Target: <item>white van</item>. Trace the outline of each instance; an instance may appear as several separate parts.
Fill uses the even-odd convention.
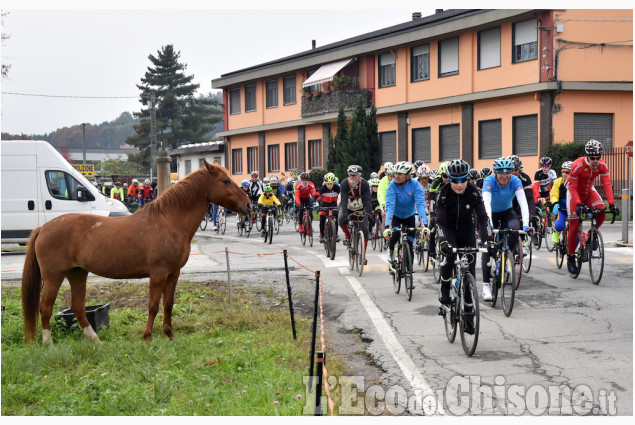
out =
[[[58,216],[68,213],[86,213],[111,217],[128,215],[129,211],[122,202],[108,198],[104,195],[65,159],[52,145],[45,141],[21,140],[0,142],[1,158],[1,243],[27,243],[31,230]]]

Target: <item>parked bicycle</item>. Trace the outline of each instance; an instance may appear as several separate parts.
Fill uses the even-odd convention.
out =
[[[351,235],[348,247],[349,261],[349,266],[352,271],[355,267],[358,272],[358,275],[361,276],[366,262],[365,255],[365,238],[362,230],[361,229],[361,224],[366,218],[366,214],[361,211],[357,211],[348,215],[350,234]]]
[[[321,207],[317,210],[326,212],[326,221],[324,231],[324,240],[323,244],[326,252],[326,256],[332,260],[334,260],[336,251],[337,243],[337,222],[336,215],[333,213],[339,208],[335,207]]]
[[[506,229],[495,229],[493,231],[495,238],[496,253],[487,265],[490,269],[490,285],[492,289],[492,295],[491,306],[493,309],[496,305],[499,290],[500,288],[502,305],[505,316],[509,317],[512,313],[516,290],[519,265],[515,260],[515,256],[510,249],[509,244],[509,237],[518,237],[518,235],[526,234],[526,232],[520,230]]]
[[[578,273],[571,277],[577,278],[581,270],[582,263],[589,262],[589,271],[592,283],[597,286],[600,282],[602,277],[604,265],[604,247],[602,234],[597,227],[597,220],[596,215],[602,213],[608,213],[612,214],[611,224],[613,224],[617,215],[619,214],[619,209],[614,213],[607,209],[602,210],[589,208],[585,206],[582,212],[582,216],[585,220],[589,220],[591,225],[588,231],[583,233],[581,223],[579,227],[578,234],[579,243],[575,253],[575,257]]]
[[[438,314],[443,317],[446,335],[450,343],[454,342],[458,324],[463,349],[467,356],[472,356],[475,352],[478,341],[480,326],[480,313],[478,293],[474,277],[470,271],[470,264],[475,261],[477,252],[487,252],[486,248],[453,248],[452,251],[457,254],[450,293],[451,297],[451,302],[449,306],[440,305]],[[442,266],[448,260],[444,259]]]
[[[416,231],[421,229],[402,226],[401,228],[397,227],[393,228],[392,231],[400,231],[400,236],[393,249],[393,260],[390,271],[393,281],[393,286],[395,293],[399,294],[401,286],[401,281],[404,280],[404,286],[408,301],[412,300],[412,293],[414,288],[413,283],[413,259],[411,254],[410,245],[408,241],[408,233],[412,231]]]

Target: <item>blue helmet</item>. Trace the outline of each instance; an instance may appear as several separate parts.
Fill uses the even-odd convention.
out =
[[[241,187],[246,189],[249,188],[249,181],[245,179],[241,183]]]
[[[494,161],[493,166],[494,171],[496,171],[509,170],[510,172],[514,170],[514,165],[512,161],[507,158],[504,157],[500,157]]]

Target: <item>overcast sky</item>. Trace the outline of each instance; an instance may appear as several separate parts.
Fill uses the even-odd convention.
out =
[[[389,10],[366,7],[355,10],[336,9],[338,2],[330,1],[314,3],[332,8],[317,10],[285,8],[297,6],[298,2],[263,2],[241,3],[242,10],[196,9],[202,5],[188,0],[175,3],[184,9],[170,10],[175,2],[153,2],[158,7],[168,7],[162,10],[152,9],[139,10],[125,9],[96,10],[82,9],[84,2],[56,1],[56,11],[28,2],[4,1],[3,12],[10,12],[3,19],[2,32],[11,37],[2,44],[1,61],[11,66],[8,78],[2,80],[2,131],[11,133],[41,134],[85,122],[95,124],[116,119],[123,111],[140,111],[137,85],[150,63],[148,55],[156,55],[163,45],[172,44],[181,53],[180,62],[187,64],[186,75],[193,75],[201,93],[211,92],[211,81],[223,74],[311,49],[312,38],[320,46],[411,20],[412,11],[421,11],[425,17],[434,11],[417,7],[418,2],[387,2],[400,8]],[[128,3],[112,1],[103,7],[130,7]],[[263,3],[278,9],[257,10]],[[82,97],[129,97],[125,98],[73,98]]]

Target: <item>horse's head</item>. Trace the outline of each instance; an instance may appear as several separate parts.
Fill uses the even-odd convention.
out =
[[[251,208],[250,200],[241,188],[231,179],[226,169],[216,164],[210,164],[205,160],[205,167],[211,176],[212,184],[211,190],[207,195],[209,201],[215,204],[220,205],[232,211],[240,213],[242,215],[249,215]]]

